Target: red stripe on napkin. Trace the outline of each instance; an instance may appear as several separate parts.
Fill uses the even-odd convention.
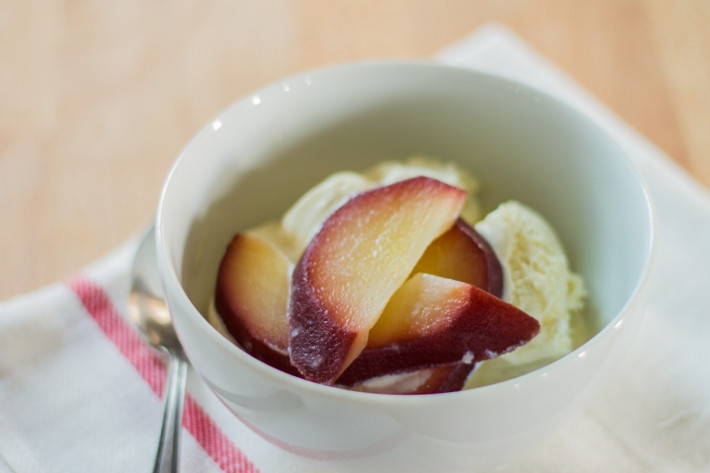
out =
[[[75,293],[88,313],[104,333],[135,368],[158,396],[162,397],[167,371],[163,362],[153,349],[149,346],[114,307],[109,296],[101,286],[82,277],[78,277],[66,283]],[[231,441],[197,402],[188,393],[186,398],[183,425],[225,473],[258,473],[258,469]]]

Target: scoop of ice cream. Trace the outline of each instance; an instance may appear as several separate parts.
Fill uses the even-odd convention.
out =
[[[379,185],[387,185],[396,182],[420,176],[424,176],[439,180],[450,185],[465,190],[468,194],[468,198],[460,216],[472,224],[481,218],[481,210],[476,196],[479,186],[477,179],[472,175],[453,163],[437,161],[423,156],[413,156],[403,162],[397,161],[389,161],[380,164],[363,173],[364,176]]]
[[[467,201],[461,216],[473,223],[480,218],[479,205],[475,196],[478,185],[476,179],[452,163],[443,163],[415,155],[405,161],[391,161],[380,164],[362,173],[347,171],[335,173],[306,192],[284,215],[279,223],[272,222],[248,231],[259,235],[273,243],[295,262],[301,254],[328,216],[349,198],[356,194],[378,186],[387,185],[415,177],[422,176],[430,177],[467,191]]]
[[[331,213],[344,203],[346,199],[353,195],[364,191],[374,186],[373,182],[360,174],[353,172],[337,172],[306,192],[286,213],[280,222],[284,232],[292,238],[291,244],[295,253],[301,253],[319,230],[322,224]]]
[[[555,359],[569,352],[573,347],[571,329],[571,315],[582,308],[586,292],[582,277],[570,271],[566,254],[556,233],[546,220],[535,211],[517,202],[511,201],[501,205],[475,225],[476,230],[488,240],[500,260],[504,275],[504,299],[537,319],[541,326],[540,332],[531,342],[499,358],[510,364],[519,365]]]

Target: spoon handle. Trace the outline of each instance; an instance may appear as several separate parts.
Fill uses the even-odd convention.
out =
[[[187,363],[181,354],[171,353],[165,397],[164,411],[159,443],[154,466],[153,473],[177,473],[179,464],[179,444],[185,394]]]

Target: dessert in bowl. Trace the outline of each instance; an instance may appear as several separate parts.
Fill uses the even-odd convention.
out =
[[[449,471],[477,471],[508,461],[534,446],[578,409],[617,365],[641,321],[646,283],[652,258],[653,222],[651,206],[641,179],[621,149],[600,128],[569,106],[523,85],[473,71],[427,63],[377,62],[339,66],[307,73],[268,86],[235,103],[206,126],[186,147],[167,178],[160,202],[157,223],[159,265],[176,330],[196,371],[240,420],[273,444],[301,456],[343,462],[343,468],[414,471],[428,467]],[[208,322],[220,264],[233,235],[280,217],[298,198],[329,175],[344,170],[363,171],[377,164],[418,154],[435,157],[473,173],[479,181],[478,201],[484,215],[510,200],[520,201],[542,215],[557,233],[569,259],[570,267],[584,279],[587,294],[585,316],[590,336],[567,355],[511,379],[455,392],[414,396],[353,391],[309,381],[267,365],[248,354]]]

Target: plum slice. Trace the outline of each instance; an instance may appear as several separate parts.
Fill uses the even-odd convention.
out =
[[[256,358],[278,369],[293,374],[299,374],[291,365],[288,352],[289,338],[288,305],[290,278],[292,264],[284,254],[269,242],[257,236],[245,233],[239,233],[234,236],[226,251],[219,268],[215,293],[215,307],[228,331],[239,345],[247,352]]]
[[[431,242],[448,230],[456,220],[465,202],[466,192],[428,177],[417,177],[357,194],[330,215],[307,247],[293,271],[289,306],[291,362],[305,378],[319,383],[332,384],[366,346],[369,332],[394,293],[405,281]]]
[[[471,284],[419,272],[406,282],[392,297],[376,324],[370,331],[367,346],[348,367],[338,380],[342,385],[351,386],[366,380],[389,374],[398,374],[445,365],[459,363],[468,365],[499,356],[527,343],[539,332],[539,324],[537,320],[514,306]]]

